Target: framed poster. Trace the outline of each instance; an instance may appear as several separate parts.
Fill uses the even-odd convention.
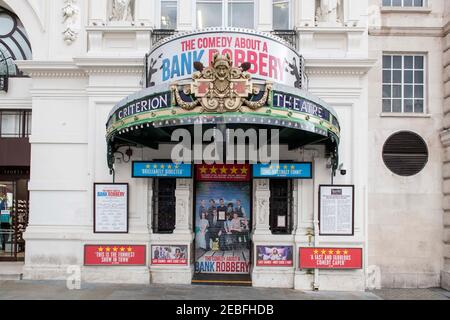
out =
[[[128,233],[129,201],[129,184],[100,183],[96,183],[94,186],[94,233]]]
[[[257,256],[257,266],[266,267],[293,267],[293,246],[256,246]]]
[[[301,270],[308,269],[321,269],[350,270],[363,269],[363,248],[299,248],[299,267]]]
[[[319,218],[320,236],[354,236],[354,199],[355,189],[354,185],[321,185],[319,188]]]
[[[188,266],[188,245],[155,245],[151,247],[152,252],[152,256],[151,265],[177,265]]]
[[[85,245],[84,250],[84,265],[87,266],[146,266],[146,245]]]

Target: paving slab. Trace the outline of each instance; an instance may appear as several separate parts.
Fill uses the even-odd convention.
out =
[[[0,281],[0,300],[214,300],[218,301],[255,300],[449,300],[450,295],[448,291],[441,289],[387,289],[364,292],[328,292],[324,291],[312,292],[307,292],[288,289],[270,289],[246,287],[226,287],[191,285],[180,286],[170,285],[123,285],[101,284],[82,284],[81,290],[68,290],[64,281]]]

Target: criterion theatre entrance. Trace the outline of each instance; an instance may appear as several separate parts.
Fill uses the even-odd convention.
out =
[[[194,215],[195,235],[195,272],[193,283],[198,284],[247,285],[251,286],[251,278],[250,274],[252,262],[250,233],[252,226],[252,198],[251,169],[249,165],[197,165],[195,169],[195,211]]]

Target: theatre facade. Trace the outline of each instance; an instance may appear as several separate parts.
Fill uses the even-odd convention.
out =
[[[109,0],[21,1],[0,0],[0,6],[18,17],[26,30],[32,52],[28,59],[12,59],[24,77],[10,78],[8,91],[0,94],[0,107],[19,106],[32,111],[30,180],[28,184],[30,209],[24,240],[24,279],[67,280],[84,282],[235,285],[312,290],[358,291],[383,287],[439,287],[444,264],[442,189],[430,188],[443,177],[439,135],[442,119],[442,83],[419,83],[429,69],[442,71],[442,54],[434,55],[436,43],[429,41],[430,54],[411,55],[417,48],[382,47],[383,28],[377,29],[367,12],[375,8],[382,16],[386,1],[343,0],[339,1],[294,0],[224,1]],[[424,113],[414,117],[415,127],[410,127],[411,118],[396,110],[398,85],[390,82],[390,100],[380,78],[384,70],[396,75],[400,50],[417,80],[412,104]],[[432,13],[443,12],[443,1],[433,1]],[[427,190],[419,200],[413,186]],[[439,98],[428,100],[425,96],[428,90]],[[410,142],[413,146],[397,150]]]

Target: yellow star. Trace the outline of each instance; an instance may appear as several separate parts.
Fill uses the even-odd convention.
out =
[[[165,169],[165,165],[162,164],[160,167],[161,169]]]
[[[128,247],[127,250],[128,252],[132,252],[132,248],[130,247]]]
[[[248,171],[249,170],[245,167],[244,166],[241,170],[241,172],[243,175],[247,175]]]
[[[231,170],[231,174],[232,174],[236,175],[238,171],[239,170],[235,167],[234,166]]]
[[[124,246],[123,248],[122,246],[120,249],[121,252],[124,252],[125,250]]]
[[[152,167],[150,165],[146,165],[146,169],[150,169]]]
[[[295,166],[293,164],[291,167],[291,170],[295,170]]]
[[[325,252],[327,251],[323,250],[321,252],[323,255],[327,253]]]
[[[286,164],[284,167],[284,170],[287,170],[288,168],[288,166]]]
[[[276,167],[278,171],[279,170],[280,170],[281,167],[279,165]]]
[[[206,174],[207,172],[207,168],[205,167],[203,167],[200,169],[201,173],[202,174]]]
[[[329,250],[329,254],[332,255],[334,254],[334,251],[333,250]]]
[[[159,168],[158,167],[156,164],[152,167],[155,169]]]
[[[107,247],[106,250],[106,252],[110,252],[111,250],[111,248]]]
[[[116,247],[114,247],[113,250],[114,252],[118,252],[118,248]]]
[[[347,255],[348,253],[348,251],[346,250],[344,250],[344,255]]]
[[[169,170],[172,169],[172,165],[168,165],[168,167],[167,167]]]
[[[211,174],[217,174],[217,168],[213,166],[210,170]]]
[[[99,247],[98,250],[98,252],[103,252],[104,251],[103,247]]]
[[[335,252],[337,253],[335,254],[340,255],[341,253],[341,251],[339,250]]]
[[[314,254],[317,254],[315,255],[319,254],[319,250],[314,250]]]
[[[223,174],[227,174],[228,170],[226,167],[222,167],[221,172]]]

